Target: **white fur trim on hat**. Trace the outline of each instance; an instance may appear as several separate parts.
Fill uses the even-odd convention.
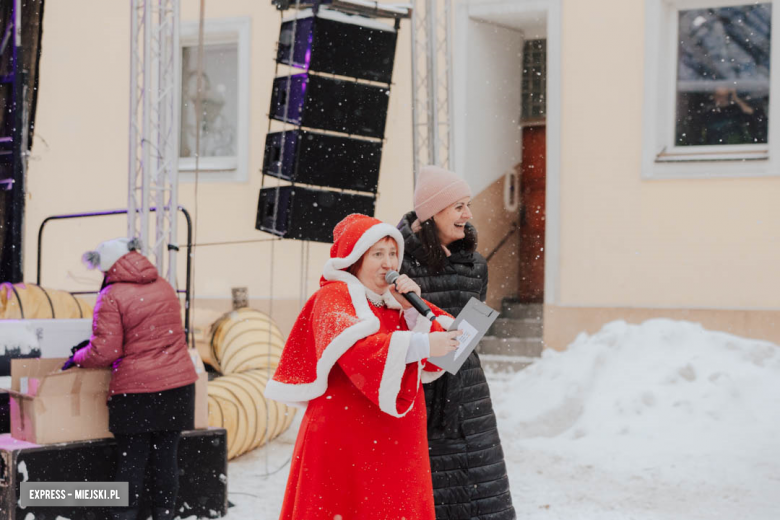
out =
[[[390,237],[394,239],[397,245],[399,269],[402,264],[404,251],[404,240],[402,235],[398,229],[386,223],[378,223],[366,230],[355,245],[352,251],[347,257],[341,258],[330,258],[325,264],[323,271],[323,276],[326,280],[347,282],[354,277],[344,270],[358,261],[363,254],[367,251],[376,243],[385,237]]]

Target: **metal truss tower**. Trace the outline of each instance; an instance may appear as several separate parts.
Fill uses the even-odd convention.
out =
[[[176,288],[176,275],[178,187],[179,126],[180,116],[178,74],[180,67],[179,28],[180,11],[179,0],[131,0],[131,67],[128,214],[128,236],[140,238],[144,255],[150,256],[157,269]],[[150,221],[154,213],[154,232],[150,234]],[[168,254],[167,273],[165,267],[166,251]]]
[[[419,168],[427,164],[434,164],[455,170],[453,146],[452,95],[451,0],[413,0],[412,18],[413,144],[415,179]]]

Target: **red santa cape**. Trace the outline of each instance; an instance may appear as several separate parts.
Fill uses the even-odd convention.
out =
[[[399,229],[370,217],[355,214],[347,217],[334,229],[334,243],[331,249],[331,257],[325,265],[321,282],[322,288],[309,299],[298,317],[285,345],[279,364],[265,391],[265,397],[303,408],[311,400],[323,395],[327,391],[329,374],[336,363],[355,343],[378,332],[380,328],[380,321],[369,306],[365,287],[355,276],[344,270],[359,260],[368,249],[384,237],[392,237],[397,245],[399,267],[403,259],[404,241]],[[404,398],[404,393],[412,388],[401,388],[408,367],[405,360],[413,332],[430,332],[431,322],[421,317],[417,321],[414,331],[399,330],[389,335],[389,341],[375,345],[375,351],[365,362],[366,372],[380,377],[365,377],[357,387],[384,412],[395,417],[402,417],[410,411],[413,401]],[[435,380],[443,374],[442,370],[419,361],[417,365],[417,385]],[[452,317],[431,305],[440,323],[447,328],[452,322]],[[388,308],[401,310],[400,304],[388,292],[382,296]],[[407,379],[405,386],[414,385]]]

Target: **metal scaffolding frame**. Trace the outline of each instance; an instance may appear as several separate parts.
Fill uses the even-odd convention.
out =
[[[415,179],[420,167],[429,164],[436,164],[451,170],[455,169],[453,140],[452,73],[451,0],[413,0],[412,19],[412,65],[413,147]]]
[[[14,283],[23,281],[23,248],[26,169],[27,136],[25,106],[25,86],[26,80],[22,59],[21,0],[15,0],[3,8],[8,10],[7,26],[0,28],[0,59],[9,66],[0,77],[0,84],[7,88],[4,96],[6,116],[13,121],[0,130],[10,130],[10,135],[0,135],[0,188],[7,193],[0,194],[4,201],[0,201],[0,208],[4,209],[0,217],[3,221],[0,226],[0,280],[7,280]]]
[[[150,256],[159,271],[176,288],[178,174],[180,107],[178,94],[180,62],[179,36],[180,0],[131,0],[131,72],[129,151],[128,236],[140,238],[144,255]],[[156,206],[154,232],[150,234],[150,218]],[[165,268],[166,249],[168,253],[167,272]]]

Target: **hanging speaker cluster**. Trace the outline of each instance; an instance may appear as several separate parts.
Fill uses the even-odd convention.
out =
[[[398,28],[369,17],[349,14],[319,6],[299,11],[282,20],[276,62],[301,71],[274,79],[269,117],[283,124],[282,130],[269,132],[266,137],[263,174],[290,183],[260,189],[256,228],[284,238],[332,242],[332,228],[349,213],[361,213],[373,216],[376,197]]]

